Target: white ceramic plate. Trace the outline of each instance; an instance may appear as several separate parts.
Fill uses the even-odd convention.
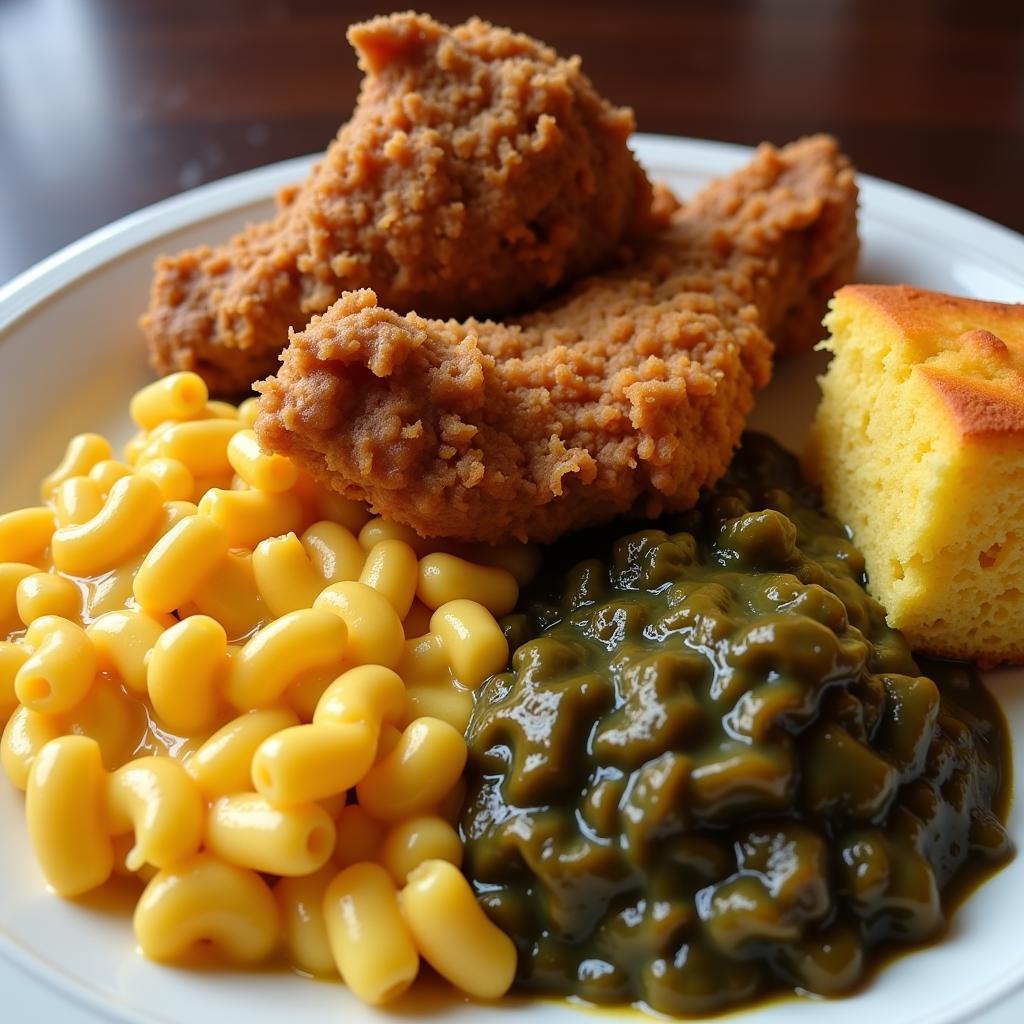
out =
[[[126,218],[61,251],[0,290],[0,511],[34,501],[38,479],[57,462],[70,433],[95,429],[121,441],[128,436],[127,397],[149,377],[136,318],[146,304],[152,261],[159,253],[220,239],[268,213],[275,188],[303,178],[311,161],[301,158],[206,186]],[[24,837],[21,796],[0,779],[0,988],[4,1020],[124,1020],[221,1024],[241,1018],[250,1024],[296,1018],[306,1024],[413,1020],[412,1010],[372,1011],[357,1003],[340,985],[311,982],[285,972],[190,972],[153,965],[135,954],[129,920],[108,904],[62,902],[46,892]],[[745,1024],[797,1024],[801,1022],[923,1024],[981,1020],[998,1024],[1024,1020],[1024,945],[1018,940],[1024,875],[1024,855],[983,886],[956,915],[945,941],[894,962],[862,994],[840,1001],[787,1000],[729,1017]],[[1024,301],[1024,238],[959,209],[891,184],[862,177],[862,280],[907,283],[994,300]],[[744,148],[691,140],[639,135],[635,147],[649,171],[685,194],[750,158]],[[754,424],[798,447],[817,399],[813,376],[820,362],[811,357],[783,365],[759,405]],[[512,1002],[492,1009],[443,999],[422,1007],[427,1014],[477,1022],[579,1024],[589,1018],[568,1004]],[[1007,713],[1018,748],[1024,743],[1024,673],[1002,673],[988,679]],[[1024,815],[1015,807],[1009,828],[1019,848],[1024,849]],[[1023,757],[1016,768],[1015,788],[1024,790]]]

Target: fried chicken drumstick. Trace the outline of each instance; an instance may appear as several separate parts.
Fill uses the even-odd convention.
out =
[[[408,13],[377,18],[348,30],[365,75],[355,110],[304,185],[281,194],[276,218],[248,229],[220,248],[201,247],[159,260],[143,327],[157,372],[193,368],[219,393],[247,392],[253,380],[275,370],[289,327],[299,328],[349,290],[372,286],[383,305],[432,316],[494,315],[534,304],[550,289],[607,263],[625,237],[653,227],[652,188],[625,143],[634,127],[632,112],[608,105],[582,73],[578,57],[564,61],[542,43],[474,19],[451,30],[426,16]]]
[[[649,515],[693,505],[702,486],[710,485],[725,471],[757,389],[769,381],[773,337],[789,343],[824,312],[825,298],[851,275],[857,257],[856,194],[852,169],[830,138],[818,136],[778,149],[763,145],[750,165],[711,186],[674,215],[671,227],[643,245],[630,265],[587,279],[545,309],[507,322],[430,320],[385,309],[369,289],[350,293],[293,336],[277,374],[256,387],[262,394],[256,429],[264,446],[289,455],[320,480],[426,535],[495,542],[510,537],[542,541],[635,509]]]

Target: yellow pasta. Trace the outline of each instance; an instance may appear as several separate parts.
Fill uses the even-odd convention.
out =
[[[323,808],[313,802],[284,809],[275,807],[257,793],[238,793],[219,797],[210,807],[206,817],[205,846],[225,861],[262,872],[288,876],[304,875],[316,871],[327,862],[333,850],[336,835],[334,822]]]
[[[57,527],[63,527],[79,525],[93,518],[103,508],[104,496],[95,480],[85,476],[75,476],[61,483],[52,498]]]
[[[444,860],[428,860],[412,871],[400,896],[402,914],[412,934],[417,948],[424,958],[438,973],[460,989],[479,999],[495,999],[506,993],[514,980],[517,956],[513,941],[488,919],[476,900],[469,884],[458,868]]]
[[[93,644],[80,626],[69,620],[51,614],[35,620],[28,628],[24,642],[31,652],[18,671],[15,680],[15,691],[20,702],[29,709],[46,714],[56,714],[70,709],[83,699],[91,686],[97,671],[97,655]]]
[[[396,670],[408,686],[448,684],[451,679],[451,669],[448,653],[441,635],[435,632],[428,632],[417,638],[406,640]]]
[[[171,867],[198,851],[203,835],[203,802],[194,780],[180,763],[170,758],[151,756],[134,759],[112,773],[106,783],[106,809],[111,834],[120,835],[133,830],[136,842],[124,861],[130,870],[137,870],[144,862],[159,868]]]
[[[284,703],[294,711],[302,722],[311,723],[317,705],[324,692],[337,675],[337,668],[316,669],[303,673],[289,684],[283,696]]]
[[[96,653],[97,668],[117,675],[133,693],[143,694],[147,693],[147,659],[164,631],[164,621],[145,612],[128,609],[108,612],[99,616],[85,629]]]
[[[99,462],[89,471],[88,478],[94,482],[103,497],[108,495],[113,486],[117,481],[133,474],[133,468],[130,464],[112,459],[107,459]]]
[[[343,525],[329,521],[317,521],[303,532],[300,539],[312,566],[324,581],[324,586],[343,581],[357,580],[363,567],[366,553],[352,532]]]
[[[189,420],[199,415],[203,411],[209,396],[206,384],[199,375],[187,370],[168,375],[137,391],[131,400],[129,410],[132,419],[141,428],[148,431],[166,421]]]
[[[134,579],[133,593],[140,606],[147,611],[167,613],[176,610],[193,598],[209,575],[223,563],[228,551],[228,536],[219,524],[204,516],[192,515],[180,520],[154,544],[145,557]]]
[[[344,621],[337,616],[321,609],[305,609],[289,613],[275,620],[262,629],[250,640],[233,660],[227,678],[225,693],[231,704],[239,710],[270,706],[282,696],[290,683],[303,673],[340,665],[349,648],[349,632]]]
[[[132,918],[136,939],[143,954],[154,960],[171,962],[185,958],[202,944],[211,944],[230,961],[244,964],[258,962],[268,957],[277,944],[280,936],[279,914],[271,890],[256,872],[222,862],[209,853],[200,853],[172,868],[159,871],[147,885],[138,902]]]
[[[153,479],[159,486],[165,501],[191,500],[195,491],[195,478],[187,466],[178,459],[163,457],[155,457],[140,465],[136,471],[139,475]]]
[[[78,525],[58,528],[52,535],[52,557],[56,568],[71,575],[92,576],[112,569],[143,549],[156,531],[163,512],[163,498],[159,486],[153,481],[144,477],[133,475],[117,480],[113,485],[101,510],[89,520]]]
[[[105,799],[106,777],[98,745],[90,737],[64,736],[50,741],[38,753],[31,764],[26,791],[26,818],[33,849],[48,884],[62,896],[79,895],[103,883],[113,870],[114,852],[106,826]]]
[[[226,557],[204,581],[203,586],[192,596],[192,601],[200,612],[214,618],[223,625],[230,640],[240,640],[265,624],[269,616],[255,583],[251,555],[241,552],[229,551]]]
[[[405,687],[400,677],[393,671],[378,664],[361,666],[348,670],[329,685],[319,700],[313,716],[313,723],[321,724],[366,723],[376,736],[383,724],[397,725],[403,720],[407,707]]]
[[[250,768],[254,752],[266,738],[282,730],[298,724],[297,716],[287,707],[250,711],[230,721],[207,739],[186,762],[186,767],[207,800],[228,794],[246,791],[251,787]]]
[[[348,793],[340,793],[322,799],[317,802],[328,814],[336,823],[339,816],[347,805]]]
[[[265,452],[261,447],[254,431],[250,429],[243,429],[233,435],[228,443],[227,452],[228,459],[235,472],[250,487],[266,492],[279,492],[291,489],[298,480],[298,470],[294,463],[285,456]]]
[[[397,894],[393,882],[385,869],[376,864],[362,863],[343,869],[328,885],[324,898],[324,916],[334,961],[344,981],[357,996],[370,1004],[379,1005],[394,999],[406,991],[418,973],[419,957],[408,928],[399,909]]]
[[[463,850],[454,823],[465,797],[463,728],[473,705],[469,689],[508,660],[495,618],[517,601],[519,584],[536,571],[534,547],[475,548],[424,539],[318,483],[286,457],[261,450],[254,430],[258,399],[235,406],[211,400],[200,376],[182,371],[142,389],[131,402],[138,430],[119,461],[101,435],[78,434],[42,487],[44,505],[0,516],[0,763],[15,786],[25,790],[29,833],[45,876],[58,892],[74,896],[102,884],[113,873],[147,882],[133,918],[140,949],[155,960],[183,960],[199,945],[213,945],[229,960],[248,964],[266,958],[282,940],[296,967],[319,976],[341,973],[354,993],[373,1004],[390,1001],[406,989],[419,970],[418,942],[402,913],[397,886],[409,888],[427,864],[460,865]],[[459,943],[478,925],[461,912],[446,934]]]
[[[61,485],[72,478],[85,476],[98,463],[112,457],[113,451],[109,441],[101,435],[93,433],[84,433],[72,437],[67,446],[61,462],[54,471],[44,478],[41,487],[41,496],[44,501],[49,501]]]
[[[144,458],[157,458],[150,433],[140,430],[123,445],[122,452],[124,460],[137,469],[145,462]]]
[[[146,667],[147,691],[154,710],[164,724],[174,732],[190,736],[206,732],[222,717],[225,705],[221,690],[228,669],[227,638],[224,629],[216,620],[200,614],[182,620],[163,632],[151,650]]]
[[[327,611],[337,616],[345,623],[348,633],[346,660],[356,665],[375,664],[393,667],[401,657],[404,634],[399,616],[386,598],[375,590],[359,582],[347,581],[330,585],[322,591],[314,603],[314,609]]]
[[[17,601],[18,588],[23,580],[32,576],[39,572],[38,566],[20,562],[0,562],[0,637],[6,638],[9,633],[20,628],[23,624],[18,612]]]
[[[463,546],[462,555],[469,561],[506,570],[514,577],[519,587],[525,586],[533,580],[540,570],[543,560],[542,550],[538,545],[513,542],[508,544],[491,545],[480,543]]]
[[[109,612],[122,611],[133,601],[133,579],[144,557],[140,554],[112,570],[85,582],[87,592],[85,606],[84,620],[93,620]]]
[[[340,724],[302,724],[278,732],[264,740],[253,757],[251,774],[253,785],[260,794],[277,807],[290,807],[320,800],[346,791],[362,779],[373,764],[377,746],[376,733],[364,722],[347,722]]]
[[[237,417],[240,422],[245,428],[250,429],[254,426],[258,412],[259,404],[259,399],[255,397],[251,397],[241,402],[237,409]]]
[[[475,564],[448,553],[436,552],[423,558],[419,564],[416,594],[427,607],[435,609],[446,603],[460,599],[471,600],[483,606],[494,615],[504,615],[511,611],[518,599],[518,585],[514,576],[505,569]]]
[[[0,740],[0,759],[5,773],[12,784],[23,792],[26,788],[32,763],[42,748],[50,741],[64,735],[64,731],[58,719],[54,716],[41,714],[19,705],[13,712],[7,722]]]
[[[278,617],[295,610],[312,607],[316,597],[329,583],[314,568],[302,543],[293,532],[282,536],[271,537],[260,542],[253,551],[252,563],[255,580],[260,593],[271,614]]]
[[[23,644],[0,640],[0,721],[5,722],[20,704],[15,691],[15,680],[17,673],[29,656],[29,649]]]
[[[56,528],[54,512],[49,507],[33,507],[18,510],[0,515],[0,563],[16,562],[33,563],[40,558],[43,552],[50,543]]]
[[[362,862],[375,860],[384,837],[384,827],[357,804],[350,804],[343,807],[336,819],[337,835],[333,858],[336,869],[347,867]]]
[[[358,537],[359,542],[368,553],[379,542],[386,540],[400,540],[408,544],[420,558],[436,548],[440,542],[436,543],[421,537],[410,527],[378,517],[370,518],[359,530]]]
[[[229,491],[234,489],[235,475],[219,475],[211,477],[195,477],[192,501],[198,505],[211,490],[224,490]]]
[[[410,873],[421,864],[430,860],[444,860],[458,867],[462,864],[462,845],[457,832],[446,820],[437,815],[421,815],[403,820],[389,828],[379,848],[377,859],[387,869],[398,886],[404,885]]]
[[[148,457],[160,457],[173,458],[185,464],[195,478],[230,477],[233,470],[227,455],[227,446],[232,436],[243,428],[236,418],[217,418],[188,421],[171,425],[157,436],[140,456],[143,461]]]
[[[407,691],[409,720],[424,716],[437,718],[447,723],[461,733],[464,733],[472,712],[473,702],[472,693],[453,684],[431,686],[412,686]]]
[[[460,732],[441,720],[427,717],[414,720],[403,732],[397,745],[368,772],[356,787],[358,801],[371,815],[382,821],[397,821],[433,808],[458,780],[466,763],[467,753],[466,744]]]
[[[119,767],[133,756],[146,729],[146,717],[141,705],[126,694],[120,685],[111,678],[102,674],[97,677],[85,698],[66,714],[55,717],[60,733],[88,736],[98,743],[104,765],[109,772]]]
[[[111,840],[114,853],[113,875],[126,878],[136,878],[146,882],[152,879],[159,870],[148,864],[144,864],[133,870],[127,866],[126,859],[134,847],[134,837],[131,832],[118,836],[112,836]]]
[[[21,580],[17,587],[16,596],[17,613],[22,622],[28,625],[37,619],[47,615],[54,615],[80,623],[83,609],[83,594],[71,580],[53,573],[38,572]]]
[[[431,630],[440,636],[455,675],[466,687],[473,690],[491,675],[504,669],[509,657],[508,642],[491,612],[477,602],[461,599],[445,603],[437,609],[431,619]]]
[[[327,520],[340,524],[356,535],[370,517],[370,513],[362,502],[348,498],[326,487],[320,487],[317,497],[315,518],[323,520]]]
[[[289,492],[271,493],[252,489],[236,491],[214,488],[205,493],[199,503],[200,514],[208,516],[224,530],[231,547],[253,549],[265,537],[301,531],[305,522],[305,512],[299,499]]]
[[[194,502],[185,500],[169,501],[164,503],[162,515],[157,530],[157,535],[153,541],[163,536],[184,519],[196,515],[198,511],[198,507]],[[148,554],[147,550],[143,555]]]
[[[206,419],[236,419],[238,415],[238,407],[228,401],[220,400],[209,400],[205,404],[200,414],[195,418]]]
[[[359,581],[382,594],[390,603],[400,619],[404,619],[408,613],[416,593],[418,574],[416,554],[408,544],[397,539],[379,541],[368,551]]]
[[[326,866],[314,873],[298,877],[281,877],[272,889],[279,911],[284,939],[291,962],[298,968],[315,976],[329,977],[337,973],[328,937],[324,914],[324,896],[328,885],[339,870],[329,862]]]
[[[370,518],[370,513],[362,503],[345,497],[316,482],[307,472],[300,470],[294,491],[301,499],[314,520],[329,521],[349,531],[355,536]]]
[[[403,621],[403,627],[407,640],[421,637],[429,631],[430,620],[433,610],[429,608],[420,601],[414,598],[411,606]]]
[[[378,741],[377,756],[374,764],[376,764],[384,760],[395,748],[402,739],[402,730],[390,724],[383,724],[381,728]]]

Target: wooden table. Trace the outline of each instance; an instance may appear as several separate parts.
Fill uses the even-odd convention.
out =
[[[563,53],[578,52],[598,88],[615,101],[632,105],[642,130],[752,143],[765,139],[781,142],[820,128],[837,134],[860,169],[938,195],[1024,232],[1024,0],[746,0],[584,0],[456,3],[436,0],[429,6],[441,20],[458,21],[476,12],[543,38]],[[353,106],[359,75],[344,36],[346,24],[388,8],[343,0],[0,0],[0,283],[93,228],[155,200],[234,172],[323,148]]]

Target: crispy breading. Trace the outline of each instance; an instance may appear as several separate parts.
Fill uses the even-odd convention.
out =
[[[262,443],[288,456],[343,494],[368,501],[375,510],[426,535],[490,541],[514,538],[548,541],[569,530],[636,509],[649,515],[693,505],[700,488],[717,480],[732,455],[756,391],[770,379],[771,336],[790,337],[789,323],[822,315],[818,296],[846,280],[856,261],[856,191],[851,167],[830,138],[819,135],[779,150],[763,145],[750,165],[712,186],[674,215],[670,229],[641,246],[631,264],[586,280],[544,309],[505,323],[425,319],[384,309],[370,290],[350,293],[292,338],[279,373],[256,387],[262,393],[257,428]]]
[[[273,371],[290,327],[298,328],[336,301],[345,290],[372,287],[388,307],[435,316],[493,315],[534,305],[552,288],[609,262],[625,237],[655,227],[651,186],[626,144],[634,125],[632,111],[607,104],[582,72],[579,58],[563,59],[539,42],[474,18],[451,30],[426,16],[406,12],[355,25],[348,32],[365,75],[356,108],[304,186],[283,192],[275,219],[249,228],[226,245],[194,249],[158,260],[149,309],[142,321],[157,372],[193,368],[219,393],[246,392],[254,378]]]

